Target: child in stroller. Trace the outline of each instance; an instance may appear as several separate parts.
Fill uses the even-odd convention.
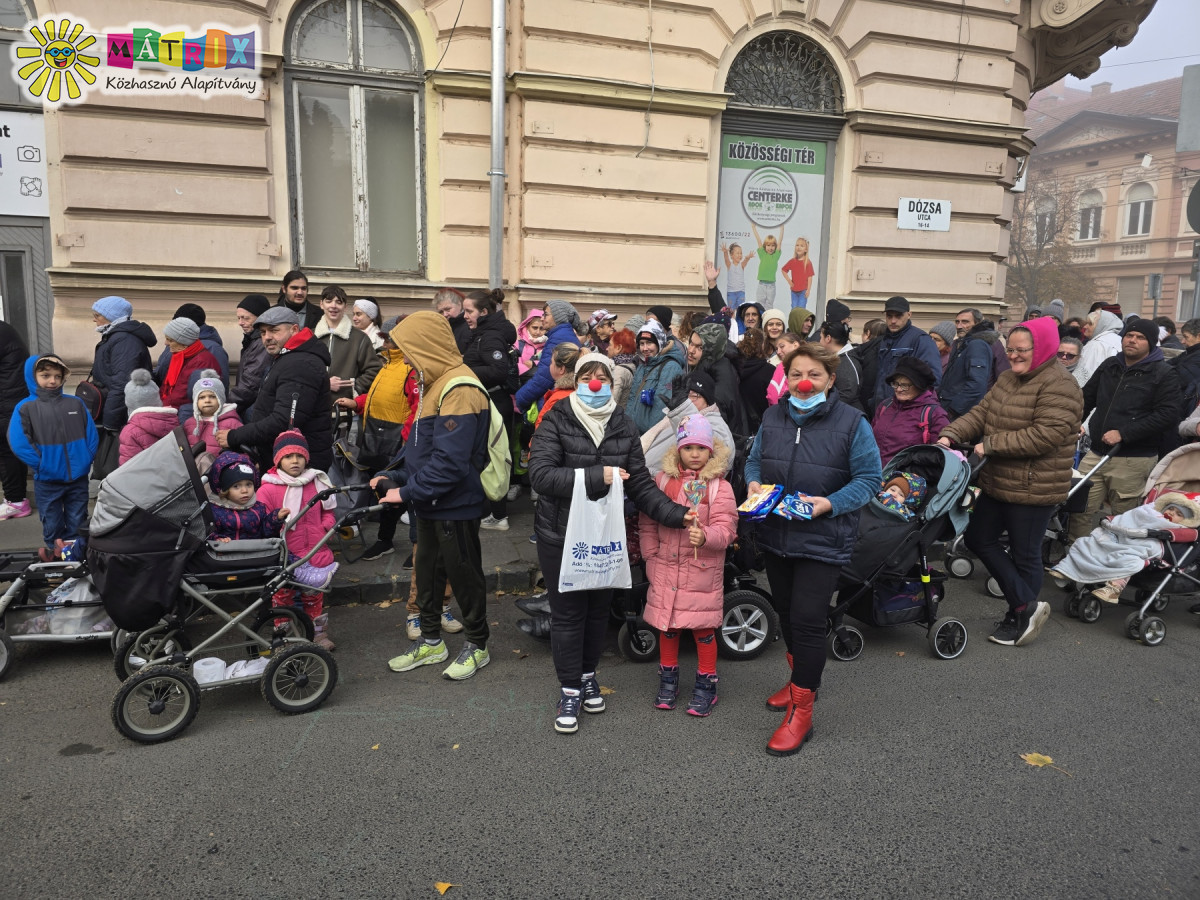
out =
[[[284,507],[272,512],[262,500],[257,499],[255,492],[259,484],[259,473],[247,455],[233,451],[225,451],[216,457],[208,473],[209,483],[215,490],[215,495],[210,502],[214,525],[208,539],[223,542],[246,539],[262,539],[278,537],[290,511]]]

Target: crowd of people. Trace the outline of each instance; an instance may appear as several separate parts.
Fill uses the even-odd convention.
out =
[[[395,553],[398,525],[407,524],[413,580],[405,617],[410,646],[387,664],[399,673],[450,659],[443,633],[464,632],[462,647],[443,675],[468,679],[491,661],[480,530],[509,530],[508,506],[526,490],[536,504],[533,535],[547,594],[522,606],[536,616],[522,627],[550,639],[558,684],[555,730],[573,734],[582,714],[606,709],[597,676],[614,590],[559,591],[559,575],[578,473],[591,501],[621,481],[651,586],[644,620],[659,632],[660,664],[655,706],[668,711],[678,704],[680,632],[692,631],[699,661],[687,713],[707,717],[718,702],[715,630],[722,618],[723,561],[742,531],[736,506],[764,484],[780,484],[812,506],[807,520],[769,516],[754,533],[781,625],[790,677],[766,702],[785,716],[766,746],[771,754],[794,754],[812,734],[812,709],[821,682],[827,609],[857,539],[859,511],[874,498],[906,517],[919,507],[926,485],[912,473],[881,474],[894,455],[915,444],[964,445],[986,460],[965,541],[999,583],[1009,608],[990,640],[1019,647],[1035,638],[1050,612],[1038,598],[1043,576],[1041,538],[1054,507],[1065,499],[1080,438],[1090,446],[1080,466],[1111,457],[1092,482],[1086,510],[1071,522],[1072,537],[1089,536],[1102,505],[1119,515],[1138,507],[1149,470],[1161,455],[1200,436],[1200,319],[1183,324],[1128,316],[1112,304],[1097,304],[1085,318],[1067,319],[1060,300],[1030,314],[1005,335],[977,309],[967,308],[926,331],[914,324],[908,299],[896,295],[855,335],[849,305],[832,298],[819,325],[804,289],[792,290],[789,310],[767,308],[768,292],[725,298],[716,286],[720,267],[707,263],[708,310],[679,314],[662,304],[623,321],[603,308],[585,317],[570,303],[556,298],[512,324],[501,291],[437,290],[429,310],[384,319],[378,303],[329,284],[313,302],[304,272],[287,272],[275,299],[249,294],[236,307],[241,345],[235,379],[221,336],[198,304],[184,303],[156,336],[123,297],[102,297],[91,307],[99,340],[83,391],[62,393],[70,369],[55,354],[28,355],[12,327],[0,323],[0,425],[6,438],[0,460],[5,497],[0,519],[29,516],[25,466],[31,467],[47,555],[63,554],[86,519],[89,479],[102,478],[178,427],[206,449],[215,541],[288,535],[292,560],[306,558],[334,523],[332,499],[300,512],[328,480],[337,442],[350,449],[384,506],[365,560]],[[302,608],[315,622],[317,642],[333,649],[324,597],[338,564],[327,548],[311,556],[273,602]],[[502,421],[511,456],[507,493],[486,488],[493,413]],[[742,263],[737,247],[725,250],[726,267]],[[778,253],[778,239],[769,235],[759,251]],[[797,285],[811,275],[795,265]]]

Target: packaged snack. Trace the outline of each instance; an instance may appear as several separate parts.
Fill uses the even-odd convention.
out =
[[[739,507],[739,515],[751,520],[760,520],[766,517],[775,506],[779,499],[783,495],[784,489],[783,485],[763,484],[759,490],[749,495],[746,500]]]
[[[775,508],[774,513],[790,520],[811,520],[814,506],[808,501],[801,499],[799,492],[784,496]]]

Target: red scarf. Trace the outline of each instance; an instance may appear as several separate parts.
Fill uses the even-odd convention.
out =
[[[183,369],[186,359],[193,357],[204,349],[203,343],[199,339],[183,351],[173,352],[169,364],[167,372],[160,390],[160,396],[165,404]]]
[[[291,337],[285,344],[283,349],[287,351],[294,350],[309,340],[313,338],[313,332],[307,328],[303,328]]]

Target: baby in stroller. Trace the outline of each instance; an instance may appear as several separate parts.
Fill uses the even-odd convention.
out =
[[[217,492],[210,502],[213,527],[208,539],[224,543],[233,540],[274,538],[279,536],[290,511],[284,507],[272,513],[265,502],[256,498],[256,491],[259,485],[259,473],[247,455],[233,451],[225,451],[218,455],[208,472],[209,483]]]
[[[920,508],[925,498],[927,490],[926,478],[911,472],[900,472],[885,482],[881,491],[877,495],[877,499],[885,508],[898,513],[907,521],[912,519]]]
[[[1104,521],[1088,535],[1077,539],[1071,546],[1065,558],[1047,572],[1056,579],[1068,579],[1081,584],[1104,583],[1090,593],[1102,601],[1116,604],[1130,577],[1142,571],[1148,563],[1161,558],[1165,551],[1161,540],[1145,536],[1148,530],[1200,527],[1200,495],[1168,490],[1149,502]]]

